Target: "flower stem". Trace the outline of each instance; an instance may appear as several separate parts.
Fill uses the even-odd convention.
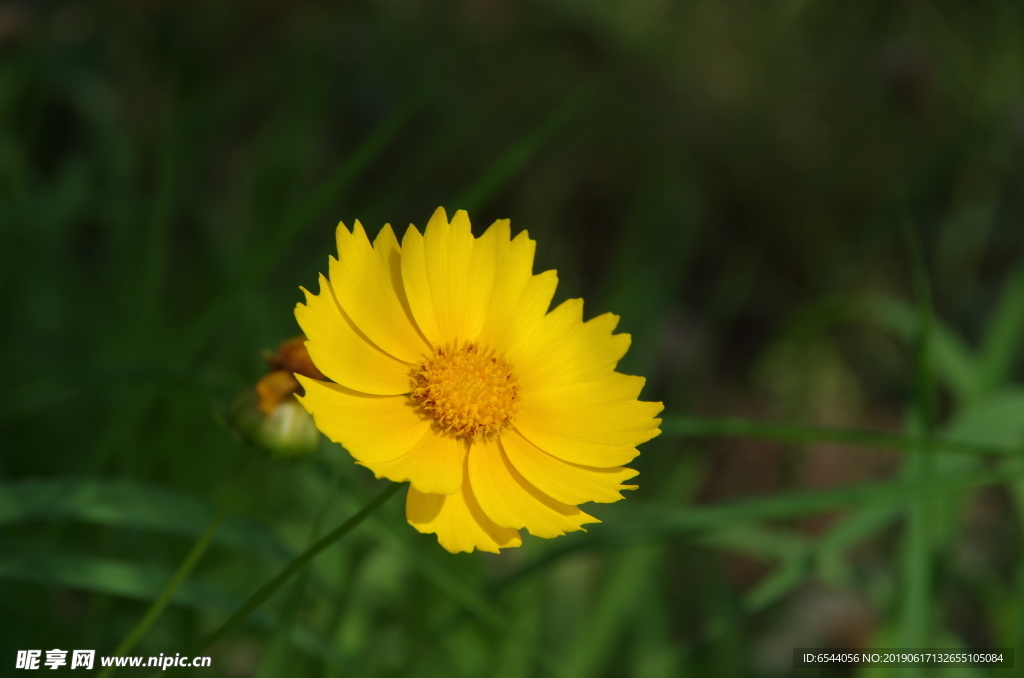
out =
[[[114,651],[113,656],[125,656],[145,634],[162,613],[178,589],[201,559],[239,496],[240,491],[258,463],[258,459],[249,465],[236,482],[228,497],[222,504],[218,512],[186,556],[157,598],[152,602],[146,612]],[[102,670],[97,678],[109,678],[116,670],[117,666],[111,665]]]
[[[310,546],[307,550],[297,557],[281,572],[257,591],[220,627],[201,641],[192,652],[193,656],[214,644],[242,622],[305,565],[332,544],[350,532],[398,492],[403,484],[392,483],[356,514],[337,528]]]
[[[292,631],[301,604],[309,573],[308,563],[297,575],[289,590],[279,618],[277,627],[264,653],[255,678],[272,677],[286,675],[291,651]],[[337,488],[342,476],[340,466],[336,465],[320,506],[314,518],[307,542],[311,546],[321,532],[322,526],[335,496]]]

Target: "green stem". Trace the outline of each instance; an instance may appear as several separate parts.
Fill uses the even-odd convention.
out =
[[[286,675],[290,657],[292,629],[300,606],[310,570],[307,566],[299,574],[291,586],[276,629],[268,647],[264,654],[255,677]],[[306,543],[312,545],[320,533],[324,521],[335,496],[341,478],[340,467],[336,467],[321,504],[316,514]]]
[[[934,419],[935,395],[931,370],[930,349],[931,330],[933,319],[931,290],[923,248],[910,216],[906,214],[901,223],[911,262],[918,317],[914,351],[914,400],[910,416],[910,438],[916,443],[911,448],[906,468],[909,478],[921,488],[909,497],[907,527],[904,538],[903,578],[905,589],[902,614],[902,646],[910,648],[927,647],[930,635],[932,604],[931,598],[932,540],[933,519],[930,493],[927,487],[932,476],[933,453],[923,441],[928,436]],[[923,675],[920,667],[913,667],[908,673],[914,676]]]
[[[905,588],[902,615],[902,646],[910,648],[927,647],[931,608],[930,592],[931,588],[931,535],[932,527],[930,482],[932,478],[931,459],[927,449],[913,449],[907,463],[907,475],[918,488],[908,497],[906,530],[904,537],[903,577]],[[923,429],[923,414],[916,409],[912,414],[911,429],[919,431]],[[921,669],[915,668],[910,672],[919,675]]]
[[[228,497],[222,504],[218,512],[186,556],[157,598],[152,602],[143,616],[114,651],[113,656],[125,656],[145,634],[163,612],[178,589],[201,559],[239,496],[242,488],[254,469],[258,464],[258,457],[253,460],[236,482]],[[109,678],[118,668],[112,665],[103,669],[97,678]]]
[[[196,655],[215,643],[241,623],[257,608],[261,605],[295,574],[320,553],[341,538],[350,532],[398,492],[403,485],[393,482],[381,492],[360,511],[333,531],[316,542],[287,566],[284,570],[254,593],[222,626],[202,640],[191,654]]]

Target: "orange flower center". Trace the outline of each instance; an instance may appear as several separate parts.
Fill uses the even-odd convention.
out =
[[[497,432],[512,421],[519,406],[519,387],[510,363],[490,349],[484,349],[471,341],[461,343],[451,342],[443,346],[435,346],[432,355],[421,363],[415,373],[416,386],[410,395],[443,431],[459,436],[477,438],[483,435]]]

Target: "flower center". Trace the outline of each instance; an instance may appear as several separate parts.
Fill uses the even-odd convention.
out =
[[[519,405],[518,385],[510,363],[495,354],[494,350],[484,349],[471,341],[461,343],[451,342],[443,346],[435,346],[431,356],[422,362],[415,373],[416,386],[410,395],[430,415],[441,429],[459,436],[478,438],[482,435],[496,432],[511,422]]]

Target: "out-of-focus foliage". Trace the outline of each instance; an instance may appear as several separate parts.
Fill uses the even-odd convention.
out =
[[[6,385],[0,401],[0,663],[11,669],[17,648],[92,648],[107,655],[130,630],[213,516],[253,456],[222,422],[230,403],[263,375],[262,352],[297,332],[290,310],[325,267],[337,221],[422,226],[434,207],[467,208],[477,229],[503,216],[538,240],[538,269],[558,268],[561,298],[585,296],[588,315],[614,310],[634,342],[621,370],[648,376],[647,398],[666,401],[666,434],[643,447],[638,490],[624,502],[595,509],[606,523],[552,542],[533,539],[504,555],[449,555],[405,524],[398,499],[317,559],[310,570],[214,648],[209,676],[620,677],[789,675],[793,647],[1011,647],[1024,640],[1023,482],[1024,396],[1019,360],[1024,322],[1022,147],[1024,140],[1024,10],[1014,3],[604,0],[177,3],[143,0],[96,3],[1,1],[0,8],[0,370]],[[209,551],[135,653],[183,653],[315,538],[356,511],[378,490],[375,481],[335,445],[309,459],[259,464]],[[872,449],[802,427],[766,440],[677,436],[720,415],[938,436],[962,445],[996,448],[994,456],[938,452],[900,438]]]

